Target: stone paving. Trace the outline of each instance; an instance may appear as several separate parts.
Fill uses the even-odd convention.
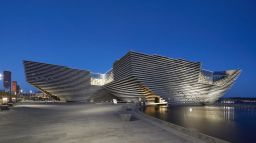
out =
[[[145,121],[141,118],[134,118],[130,121],[122,121],[118,113],[123,112],[125,105],[121,104],[117,105],[109,104],[35,104],[20,104],[10,110],[11,111],[0,112],[0,143],[74,143],[170,143],[193,142],[197,142],[169,132],[161,128],[155,126],[149,122]]]

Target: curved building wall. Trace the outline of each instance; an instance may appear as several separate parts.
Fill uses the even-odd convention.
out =
[[[85,70],[72,69],[64,66],[60,66],[56,65],[42,63],[29,61],[24,61],[24,65],[27,82],[28,82],[39,89],[48,94],[52,95],[57,96],[63,100],[70,101],[68,100],[76,101],[80,101],[87,100],[92,94],[93,93],[99,89],[99,87],[97,86],[91,86],[90,81],[90,72]]]
[[[108,95],[110,93],[124,100],[138,100],[138,98],[142,98],[153,99],[158,97],[171,104],[212,103],[225,94],[226,92],[232,85],[240,73],[240,70],[230,70],[218,72],[213,72],[202,69],[200,62],[192,62],[181,59],[173,59],[157,55],[150,55],[134,52],[128,52],[127,54],[113,64],[113,68],[105,74],[97,74],[84,70],[72,69],[68,67],[29,61],[24,61],[24,64],[27,81],[34,86],[47,93],[59,97],[64,100],[82,101],[87,100],[96,94],[99,89],[101,94],[108,90]]]
[[[114,82],[106,85],[105,87],[108,88],[109,86],[116,87],[111,89],[113,93],[119,93],[119,96],[128,97],[127,93],[128,95],[136,97],[138,93],[141,96],[145,96],[146,93],[137,92],[136,94],[132,91],[135,89],[140,90],[144,90],[139,87],[143,87],[148,90],[150,94],[162,97],[170,103],[178,104],[195,103],[212,103],[216,101],[220,97],[224,95],[225,93],[231,86],[240,73],[240,70],[236,70],[224,71],[226,73],[224,77],[218,78],[214,81],[210,82],[203,82],[199,80],[202,75],[201,68],[201,64],[198,62],[190,62],[185,60],[179,59],[172,59],[161,56],[155,55],[148,55],[135,52],[129,52],[122,58],[114,63],[113,67],[114,75]],[[129,84],[127,80],[132,78],[136,79],[137,86],[134,82]],[[128,88],[133,86],[135,88]]]

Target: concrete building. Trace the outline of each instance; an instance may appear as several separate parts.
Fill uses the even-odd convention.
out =
[[[134,52],[129,52],[123,57],[114,63],[113,68],[114,81],[104,86],[117,96],[132,100],[136,97],[147,98],[147,100],[151,100],[153,102],[157,102],[166,101],[170,104],[210,104],[214,102],[219,98],[224,95],[226,91],[230,88],[240,73],[240,70],[230,70],[218,72],[215,72],[202,69],[202,64],[199,62],[194,62],[188,61],[181,59],[172,59],[167,57],[156,55],[150,55]]]
[[[3,85],[5,89],[5,91],[10,92],[11,92],[11,72],[9,71],[4,71],[3,74]]]
[[[11,84],[12,88],[12,93],[17,94],[18,93],[17,88],[18,84],[17,86],[17,81],[12,81],[12,86]]]
[[[56,96],[60,98],[61,100],[72,101],[84,101],[88,99],[93,93],[101,88],[101,86],[93,85],[91,83],[91,76],[90,71],[84,70],[74,69],[63,66],[56,65],[36,62],[28,61],[24,61],[27,82],[29,82],[29,83],[43,92],[49,95]]]
[[[24,61],[26,76],[28,82],[42,91],[50,95],[57,96],[64,100],[70,100],[83,101],[88,100],[100,94],[104,97],[110,94],[115,97],[119,98],[126,101],[135,101],[144,100],[148,103],[155,104],[167,103],[172,104],[210,104],[214,102],[224,95],[226,91],[230,88],[240,73],[240,70],[230,70],[218,72],[215,72],[202,69],[202,66],[200,62],[193,62],[180,59],[172,59],[167,57],[156,55],[149,55],[131,51],[113,64],[113,69],[104,74],[96,74],[86,70],[71,69],[67,67],[30,61]]]

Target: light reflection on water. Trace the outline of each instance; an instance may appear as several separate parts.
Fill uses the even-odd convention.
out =
[[[256,131],[256,110],[255,106],[247,106],[249,107],[241,106],[237,106],[233,107],[229,106],[178,106],[170,107],[148,106],[143,109],[145,113],[152,116],[187,128],[190,128],[209,135],[233,142],[256,142],[256,136],[250,135]]]

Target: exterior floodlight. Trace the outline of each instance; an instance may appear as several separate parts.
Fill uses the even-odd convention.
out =
[[[117,99],[113,99],[113,103],[116,104],[117,104]]]
[[[15,102],[16,102],[16,98],[14,97],[12,97],[12,101]]]
[[[8,98],[7,97],[3,97],[2,100],[3,104],[6,104],[8,102]]]

